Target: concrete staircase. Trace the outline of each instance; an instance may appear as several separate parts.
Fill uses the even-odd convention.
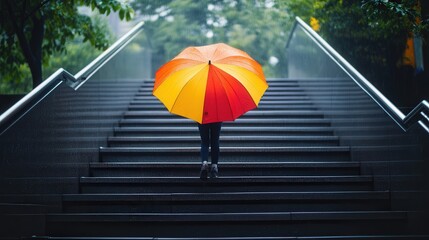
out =
[[[290,79],[269,80],[270,87],[261,102],[259,108],[246,114],[234,122],[225,122],[222,127],[219,170],[220,178],[203,181],[199,180],[199,137],[196,123],[171,114],[151,94],[153,82],[145,81],[108,141],[107,147],[100,147],[100,162],[89,164],[90,176],[80,177],[80,194],[63,194],[63,212],[59,214],[49,214],[46,218],[46,234],[52,239],[128,239],[312,239],[424,239],[423,236],[408,236],[408,211],[391,211],[389,191],[375,191],[373,183],[373,176],[361,174],[360,162],[351,161],[350,146],[340,145],[339,137],[335,136],[330,121],[315,105],[295,80]],[[323,88],[314,90],[323,92]],[[44,239],[48,237],[34,237]]]

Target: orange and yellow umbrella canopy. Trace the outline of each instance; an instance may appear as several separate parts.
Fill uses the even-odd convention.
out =
[[[209,45],[196,47],[189,47],[185,49],[173,59],[160,67],[156,73],[153,93],[166,107],[172,113],[194,120],[199,123],[203,124],[215,122],[232,121],[248,111],[257,107],[261,98],[268,87],[261,65],[243,51],[232,47],[223,43]]]

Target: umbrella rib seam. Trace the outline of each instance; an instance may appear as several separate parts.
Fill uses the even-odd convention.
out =
[[[199,73],[199,71],[195,73],[194,73],[185,84],[179,92],[177,96],[180,96],[182,92],[193,78]],[[172,112],[174,108],[179,98],[180,97],[176,97],[173,104],[172,105],[171,110]],[[200,70],[200,71],[205,68],[205,67]],[[205,92],[204,94],[204,99],[205,97]],[[202,123],[202,118],[201,121]],[[203,109],[204,111],[204,108]]]

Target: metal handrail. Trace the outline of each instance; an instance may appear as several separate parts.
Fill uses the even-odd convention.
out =
[[[62,68],[59,69],[7,110],[2,114],[0,116],[0,135],[4,133],[8,129],[16,122],[60,85],[65,83],[76,91],[79,88],[94,74],[131,41],[132,41],[143,28],[144,23],[142,20],[128,32],[114,43],[106,50],[76,74],[74,76]]]
[[[296,22],[291,32],[293,33],[296,27],[299,25],[303,28],[304,32],[337,64],[355,81],[357,85],[371,97],[404,131],[408,131],[409,128],[416,123],[419,123],[429,134],[429,125],[423,122],[427,121],[425,112],[429,114],[429,104],[425,99],[420,103],[410,112],[406,115],[400,110],[387,98],[361,74],[346,60],[334,49],[307,24],[300,18],[296,17]],[[286,46],[288,48],[292,37],[291,33]]]

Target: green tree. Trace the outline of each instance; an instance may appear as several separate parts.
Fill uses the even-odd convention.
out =
[[[48,63],[51,55],[56,52],[64,52],[66,42],[73,39],[77,36],[81,36],[84,42],[88,41],[90,44],[98,49],[105,49],[108,45],[108,41],[106,37],[105,29],[94,23],[89,16],[79,14],[78,6],[90,6],[92,10],[97,10],[102,14],[108,15],[112,12],[118,12],[121,19],[131,20],[133,14],[133,10],[129,4],[123,1],[111,0],[72,0],[68,1],[54,0],[5,0],[0,2],[0,13],[2,17],[0,23],[0,52],[2,53],[0,57],[0,74],[3,78],[2,81],[21,79],[23,76],[22,70],[23,64],[27,64],[30,70],[32,78],[32,86],[34,87],[42,82],[42,65]]]
[[[429,27],[429,19],[427,15],[421,10],[423,9],[427,11],[425,7],[429,6],[428,5],[427,1],[422,2],[421,0],[402,0],[397,2],[393,1],[383,0],[364,0],[362,6],[370,16],[381,19],[385,21],[389,21],[393,18],[397,21],[401,22],[405,26],[412,32],[417,35],[422,36],[428,33]],[[424,4],[423,7],[420,5]]]
[[[83,39],[77,38],[65,44],[65,50],[62,52],[58,52],[54,53],[50,56],[50,60],[48,65],[43,67],[43,79],[46,79],[48,77],[61,67],[72,73],[76,73],[84,67],[99,55],[102,51],[94,48],[89,42],[83,42]]]
[[[277,4],[278,4],[281,9],[285,9],[285,11],[289,13],[290,20],[292,21],[296,17],[294,16],[298,16],[302,19],[307,22],[309,22],[311,17],[314,17],[315,8],[316,10],[320,4],[320,1],[308,0],[293,0],[283,1],[279,0]]]
[[[428,19],[416,8],[418,0],[399,0],[395,1],[381,0],[320,0],[315,7],[315,15],[321,24],[321,33],[324,38],[367,78],[390,98],[396,100],[399,105],[405,106],[411,92],[405,93],[405,89],[411,90],[413,74],[402,65],[404,51],[406,47],[407,38],[413,33],[423,36],[427,35]],[[416,17],[421,18],[422,22],[417,25]],[[400,95],[403,99],[397,100]]]
[[[163,1],[144,0],[132,3],[138,14],[145,16],[146,21],[145,28],[148,45],[152,50],[154,58],[153,71],[176,55],[187,46],[209,44],[217,42],[224,42],[247,52],[263,66],[265,73],[268,77],[285,76],[285,46],[293,20],[287,1],[253,0],[202,0],[198,1],[188,0],[175,0]],[[302,3],[313,2],[310,0],[301,0]]]

